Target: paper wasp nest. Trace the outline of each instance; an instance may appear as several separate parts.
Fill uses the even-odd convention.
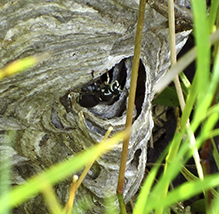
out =
[[[22,184],[29,177],[93,145],[103,137],[109,126],[113,126],[113,133],[124,129],[127,98],[129,92],[134,42],[138,10],[138,1],[87,1],[83,0],[49,1],[41,0],[37,1],[21,0],[13,2],[3,0],[0,4],[0,67],[16,59],[49,51],[52,56],[35,67],[20,74],[4,79],[0,82],[0,125],[2,139],[6,130],[16,130],[15,144],[11,147],[0,142],[0,152],[7,151],[13,158],[13,170],[12,185]],[[150,137],[153,126],[153,121],[151,115],[151,102],[153,98],[153,87],[156,82],[166,72],[170,65],[169,54],[167,19],[159,13],[157,8],[153,4],[146,6],[138,84],[136,96],[133,127],[130,143],[125,180],[125,201],[128,202],[138,189],[144,174],[144,170],[147,159],[147,143]],[[116,193],[121,147],[118,147],[96,161],[79,190],[76,200],[80,202],[80,197],[85,196],[93,203],[93,207],[87,213],[103,213],[103,200],[107,193]],[[77,101],[80,90],[93,84],[100,84],[105,81],[104,73],[109,69],[110,83],[117,80],[121,88],[119,96],[109,102],[101,102],[95,91],[94,96],[89,90],[83,94],[95,100],[98,104],[91,108],[82,107]],[[13,213],[49,213],[41,196],[35,196],[14,210]],[[55,186],[55,190],[60,200],[63,204],[67,201],[71,179],[71,177]],[[189,32],[178,26],[178,32],[176,36],[177,52],[181,49],[185,42]],[[85,213],[82,209],[79,213]],[[192,28],[188,26],[184,29]]]

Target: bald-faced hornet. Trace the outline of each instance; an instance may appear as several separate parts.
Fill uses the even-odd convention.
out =
[[[77,103],[78,103],[83,107],[90,108],[96,106],[96,105],[101,103],[105,103],[109,104],[119,97],[121,91],[119,82],[116,80],[110,83],[110,78],[108,72],[107,73],[107,81],[103,82],[99,80],[99,81],[93,83],[87,86],[82,87],[80,93],[80,94],[76,99]]]

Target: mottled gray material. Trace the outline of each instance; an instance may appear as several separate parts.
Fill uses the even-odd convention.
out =
[[[13,157],[13,169],[12,184],[21,184],[29,177],[62,160],[72,157],[76,153],[86,149],[101,139],[110,125],[114,132],[124,129],[125,119],[125,110],[121,114],[121,105],[126,106],[130,83],[130,78],[135,34],[137,19],[138,1],[88,0],[64,0],[27,0],[9,1],[3,0],[0,4],[0,67],[16,59],[35,54],[50,52],[51,56],[33,68],[22,73],[5,79],[0,82],[0,130],[16,130],[16,139],[13,148],[0,142],[0,151],[6,152]],[[128,202],[138,189],[143,177],[147,156],[147,143],[150,137],[153,124],[151,113],[151,102],[153,98],[153,86],[160,77],[166,72],[170,65],[169,54],[167,19],[147,4],[145,14],[145,21],[143,33],[141,58],[143,69],[142,88],[143,94],[139,92],[138,96],[141,101],[140,112],[137,106],[134,113],[133,131],[131,135],[125,180],[125,201]],[[97,160],[85,180],[77,195],[76,204],[84,195],[93,205],[92,209],[86,213],[103,213],[103,200],[105,195],[116,192],[121,148],[121,144],[112,151]],[[119,100],[112,105],[98,105],[91,109],[82,108],[75,100],[81,87],[92,81],[91,71],[94,70],[95,80],[108,69],[114,68],[113,72],[114,78],[120,71],[119,64],[123,59],[124,67],[127,77]],[[36,196],[14,210],[14,213],[48,213],[46,206],[41,196]],[[67,201],[71,178],[69,178],[55,186],[56,193],[63,204]],[[189,31],[181,31],[177,36],[177,52],[181,49],[185,42]],[[85,213],[81,207],[77,213]]]

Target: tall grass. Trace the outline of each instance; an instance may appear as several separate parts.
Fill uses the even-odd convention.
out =
[[[205,166],[200,167],[198,149],[205,144],[205,141],[212,138],[212,132],[217,132],[213,130],[219,117],[219,105],[213,101],[215,96],[219,78],[219,56],[217,51],[214,59],[212,72],[210,74],[210,65],[211,59],[210,48],[210,33],[209,29],[213,29],[212,24],[216,22],[215,8],[211,8],[209,18],[207,15],[207,9],[204,1],[197,1],[193,0],[192,4],[194,19],[194,34],[197,54],[196,65],[196,71],[195,76],[190,88],[188,90],[188,94],[186,98],[185,108],[183,109],[182,116],[180,119],[180,125],[176,131],[173,139],[170,145],[166,161],[165,171],[156,184],[152,186],[158,170],[158,166],[155,166],[147,177],[140,194],[134,210],[134,214],[138,214],[142,213],[147,214],[154,210],[157,213],[163,213],[167,208],[176,203],[190,198],[199,193],[204,193],[205,197],[207,197],[207,191],[219,185],[219,173],[211,175],[202,172],[206,171]],[[180,172],[188,160],[188,158],[194,157],[197,169],[200,178],[188,181],[177,188],[164,194],[168,188],[171,182]],[[218,193],[214,192],[215,199],[212,204],[207,200],[205,213],[217,213],[219,205],[218,200]],[[202,127],[201,131],[195,139],[194,134],[198,127]],[[190,120],[191,110],[194,110],[194,116],[192,120]],[[214,150],[215,154],[216,162],[218,162],[218,152]],[[215,7],[216,1],[212,1],[212,7]],[[159,84],[162,85],[162,78]],[[175,69],[177,69],[177,65],[176,63]],[[217,5],[217,12],[218,10],[218,3]]]

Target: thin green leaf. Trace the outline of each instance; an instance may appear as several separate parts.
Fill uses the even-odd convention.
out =
[[[168,87],[166,88],[154,99],[152,103],[154,104],[166,106],[179,106],[179,102],[177,94],[175,88],[171,87]]]

